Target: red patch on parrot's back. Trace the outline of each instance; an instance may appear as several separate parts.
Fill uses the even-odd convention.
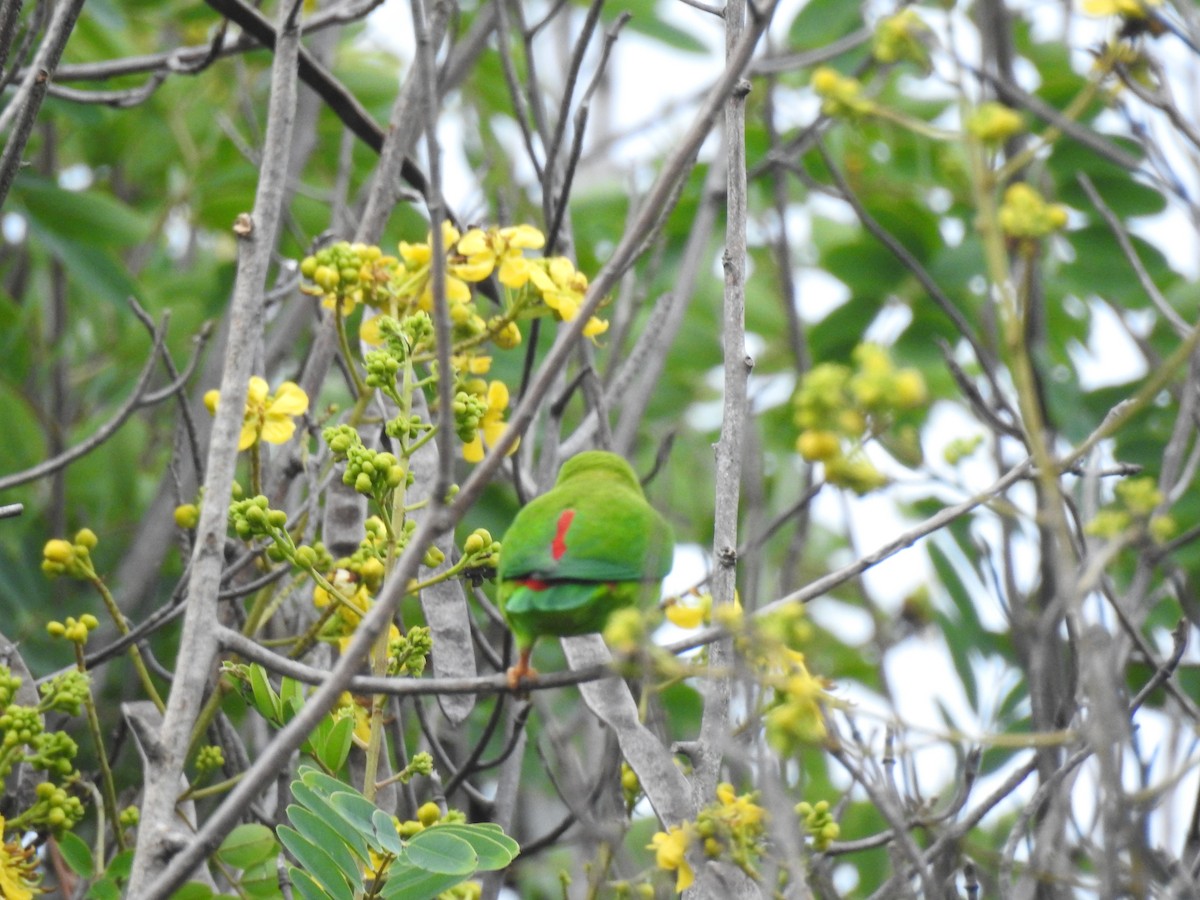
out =
[[[530,578],[528,579],[519,580],[518,583],[527,588],[536,592],[545,590],[549,587],[549,583],[540,579]]]
[[[575,510],[571,509],[567,509],[560,516],[557,525],[556,535],[551,545],[551,550],[553,558],[556,562],[560,560],[567,550],[565,537],[575,515]]]

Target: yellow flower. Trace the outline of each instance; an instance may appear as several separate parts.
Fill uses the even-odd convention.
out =
[[[676,892],[681,893],[694,883],[694,872],[687,860],[686,855],[692,840],[692,829],[689,822],[685,824],[671,827],[668,832],[658,832],[653,836],[651,844],[647,848],[655,851],[655,860],[657,867],[664,870],[677,872]]]
[[[556,257],[543,261],[544,265],[530,268],[529,277],[541,295],[547,307],[556,312],[561,320],[571,322],[577,315],[587,289],[588,283],[586,276],[576,270],[570,260],[564,257]]]
[[[496,445],[509,427],[502,419],[509,402],[509,393],[505,383],[498,381],[494,381],[489,384],[487,392],[487,409],[483,416],[475,437],[463,446],[463,456],[468,462],[477,463],[483,459],[487,448]],[[519,442],[515,442],[507,453],[511,455],[516,449]]]
[[[716,795],[722,806],[723,817],[727,820],[733,829],[744,828],[753,829],[764,821],[765,810],[751,800],[752,794],[737,795],[732,785],[728,783],[720,783],[717,788]]]
[[[1117,15],[1125,18],[1140,19],[1147,17],[1147,7],[1158,7],[1162,0],[1083,0],[1082,7],[1085,14],[1098,17]]]
[[[1066,225],[1068,218],[1067,208],[1059,204],[1047,203],[1038,191],[1025,182],[1017,182],[1007,187],[999,213],[999,223],[1004,232],[1012,238],[1025,239],[1040,238]]]
[[[267,382],[259,376],[252,376],[249,381],[243,424],[238,449],[245,450],[260,440],[275,444],[282,444],[290,440],[295,430],[294,417],[304,414],[308,408],[309,401],[306,393],[292,381],[283,381],[274,394],[270,394]],[[204,402],[211,414],[215,414],[220,398],[219,390],[210,390],[204,396]]]
[[[22,847],[18,840],[0,844],[0,896],[8,900],[31,900],[37,894],[44,893],[36,887],[36,869],[37,863],[34,849]],[[0,836],[2,836],[5,826],[4,816],[0,816]]]
[[[405,284],[407,290],[414,294],[419,290],[418,307],[427,312],[432,311],[432,288],[430,274],[430,265],[432,260],[431,233],[425,243],[412,244],[402,241],[399,245],[399,252],[405,264]],[[445,281],[445,295],[450,304],[468,302],[471,298],[470,289],[464,280],[447,271]],[[448,221],[444,221],[442,225],[443,247],[448,259],[459,239],[461,233]]]
[[[582,332],[584,336],[594,341],[595,337],[606,332],[609,327],[609,322],[593,316],[589,320]]]
[[[666,606],[665,613],[667,619],[678,627],[686,629],[693,629],[710,620],[711,616],[712,598],[711,594],[706,594],[699,597],[695,604],[685,604],[682,598],[677,598]]]
[[[532,268],[523,253],[523,249],[539,249],[545,245],[544,235],[538,230],[528,225],[519,225],[485,231],[477,228],[469,230],[458,243],[456,249],[461,260],[450,267],[453,274],[467,281],[482,281],[498,268],[498,280],[504,285],[511,288],[520,288],[529,281]]]

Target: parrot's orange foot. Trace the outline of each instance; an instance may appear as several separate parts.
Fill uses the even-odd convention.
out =
[[[507,681],[509,688],[515,692],[521,693],[522,681],[530,682],[536,680],[538,672],[529,665],[530,654],[527,650],[520,654],[517,664],[507,670]]]

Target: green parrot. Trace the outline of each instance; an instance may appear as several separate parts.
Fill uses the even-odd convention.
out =
[[[567,636],[602,631],[613,610],[655,598],[672,563],[674,540],[669,524],[646,500],[635,473],[624,459],[610,452],[588,450],[564,462],[554,487],[522,508],[503,537],[498,566],[500,610],[513,631],[520,657],[508,673],[509,684],[516,690],[522,678],[537,676],[528,662],[538,636]]]

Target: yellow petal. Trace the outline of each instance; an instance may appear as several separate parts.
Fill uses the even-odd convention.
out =
[[[556,286],[548,273],[541,266],[530,266],[529,277],[539,291],[544,295],[555,290]]]
[[[248,421],[244,421],[239,439],[238,451],[243,451],[253,445],[258,440],[258,432],[257,423],[254,419]]]
[[[290,418],[269,416],[263,426],[260,439],[273,444],[284,444],[293,436],[296,427],[294,421]]]
[[[486,233],[478,228],[472,228],[458,241],[457,252],[469,257],[489,253],[490,249]]]
[[[383,337],[379,325],[382,315],[377,315],[370,318],[364,319],[360,325],[359,334],[360,340],[371,346],[376,347],[383,343]]]
[[[514,289],[521,287],[529,281],[533,268],[525,258],[517,256],[506,256],[501,263],[498,278],[503,285]]]
[[[483,441],[489,448],[495,446],[503,437],[507,430],[507,424],[501,421],[485,421],[482,430]]]
[[[452,275],[448,275],[446,279],[446,296],[449,301],[463,303],[470,301],[471,297],[471,292],[466,282]]]
[[[450,270],[455,277],[470,282],[477,282],[482,281],[488,277],[494,269],[494,257],[481,255],[468,257],[466,263],[458,263],[451,266]]]
[[[575,274],[575,268],[571,261],[565,257],[555,257],[549,261],[549,274],[556,284],[563,286],[567,285],[570,280]]]
[[[685,859],[681,863],[678,869],[678,873],[676,887],[676,892],[681,893],[691,886],[695,882],[694,873],[691,867]]]
[[[527,224],[522,225],[512,226],[500,229],[499,234],[507,243],[510,247],[526,249],[541,249],[545,243],[545,237],[541,231]]]
[[[248,383],[247,404],[260,405],[264,403],[269,392],[269,387],[265,379],[259,376],[252,376]]]
[[[589,320],[582,332],[585,337],[592,338],[605,333],[609,327],[609,322],[593,316]]]
[[[309,404],[309,398],[303,389],[293,382],[285,381],[277,388],[273,400],[269,406],[269,415],[276,415],[297,416],[306,412]]]
[[[205,406],[211,415],[215,415],[219,402],[220,393],[219,390],[213,389],[208,391],[204,394],[203,401]]]
[[[471,441],[463,445],[462,453],[465,460],[472,463],[479,463],[484,457],[484,452],[481,439],[478,434]]]
[[[460,233],[449,220],[445,220],[442,224],[443,246],[447,251],[457,243],[460,237]]]
[[[410,266],[418,267],[427,263],[431,256],[431,250],[428,244],[411,244],[401,241],[398,246],[399,252],[405,263]]]
[[[703,611],[700,607],[687,606],[676,603],[667,607],[665,613],[667,619],[680,628],[691,629],[698,627],[703,622]]]
[[[507,387],[503,381],[495,380],[490,383],[488,387],[487,400],[489,411],[493,410],[502,411],[508,407],[509,401],[509,392]]]

